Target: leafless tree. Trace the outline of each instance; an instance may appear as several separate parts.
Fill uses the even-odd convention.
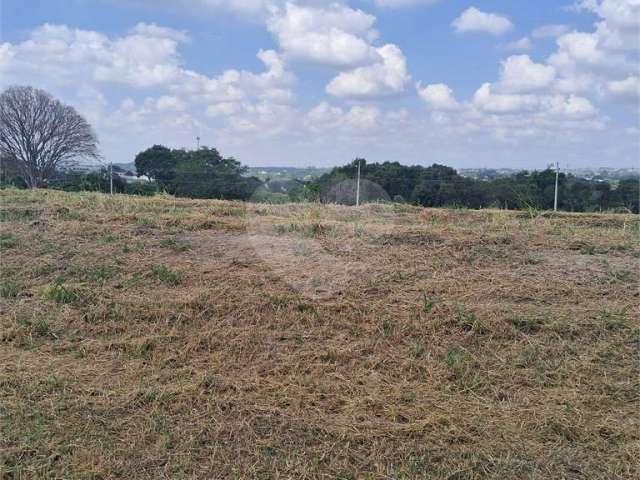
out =
[[[0,96],[0,155],[14,160],[27,185],[31,188],[43,187],[49,178],[54,174],[57,167],[72,160],[83,158],[98,158],[96,135],[88,123],[73,107],[66,105],[55,99],[45,91],[27,86],[13,86],[4,91]]]

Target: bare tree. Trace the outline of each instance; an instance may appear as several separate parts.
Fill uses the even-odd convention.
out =
[[[27,86],[13,86],[4,91],[0,96],[0,155],[14,160],[27,185],[31,188],[42,187],[54,173],[57,167],[71,160],[82,158],[98,158],[96,135],[88,123],[73,107],[66,105],[55,99],[45,91]]]

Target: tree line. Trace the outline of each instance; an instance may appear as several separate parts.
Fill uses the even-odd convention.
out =
[[[392,201],[432,207],[500,208],[513,209],[549,209],[554,206],[555,172],[551,170],[524,172],[487,181],[463,177],[453,168],[436,164],[427,167],[402,165],[398,162],[370,163],[360,158],[310,181],[292,181],[274,191],[271,183],[248,175],[246,167],[232,157],[223,157],[215,148],[203,147],[195,150],[173,149],[160,145],[155,145],[139,153],[135,159],[137,175],[149,177],[150,183],[128,183],[105,168],[91,173],[76,173],[63,167],[70,162],[83,158],[98,160],[97,138],[88,122],[70,106],[63,104],[44,91],[29,87],[14,86],[0,94],[0,183],[32,188],[48,187],[69,190],[89,190],[148,195],[163,191],[178,196],[198,198],[235,199],[275,203],[313,201],[354,204],[356,195],[356,176],[359,165],[361,175],[360,192],[362,201]],[[577,212],[615,210],[639,212],[640,180],[636,177],[621,179],[615,188],[606,182],[585,179],[561,173],[559,177],[559,209]]]
[[[360,164],[361,178],[369,182],[364,200],[377,200],[389,198],[395,201],[430,207],[502,208],[509,209],[552,209],[554,204],[556,172],[550,169],[539,171],[522,171],[512,176],[499,178],[488,181],[464,177],[451,167],[435,164],[428,167],[403,165],[398,162],[370,163],[363,159],[356,159],[350,164],[336,168],[316,180],[319,197],[326,201],[336,200],[335,185],[352,184]],[[640,198],[640,180],[637,176],[621,179],[615,189],[607,182],[586,179],[560,173],[558,180],[558,209],[579,212],[614,210],[618,209],[638,213]],[[355,203],[354,187],[344,189],[337,197],[341,203]]]

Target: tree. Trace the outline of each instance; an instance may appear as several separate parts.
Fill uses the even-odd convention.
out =
[[[81,158],[97,158],[97,138],[87,121],[71,106],[65,105],[44,91],[27,86],[13,86],[4,91],[0,96],[0,154],[15,161],[20,174],[29,188],[36,188],[46,185],[48,179],[53,176],[57,167],[69,161]]]
[[[640,213],[640,179],[636,178],[626,178],[621,180],[615,191],[615,194],[619,205],[629,210],[634,213]]]
[[[138,154],[135,158],[135,165],[138,176],[146,175],[154,180],[163,188],[167,189],[174,176],[176,165],[176,159],[174,153],[169,148],[159,145],[156,145]]]
[[[248,199],[262,183],[254,177],[245,177],[246,169],[238,161],[231,157],[225,158],[214,148],[202,147],[197,150],[171,149],[160,145],[156,145],[136,155],[135,162],[138,175],[146,175],[156,180],[159,186],[169,193],[179,196],[198,198],[240,199]]]

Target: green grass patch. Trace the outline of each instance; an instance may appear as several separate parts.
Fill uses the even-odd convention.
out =
[[[1,233],[0,236],[0,249],[8,249],[15,248],[18,244],[18,238],[14,235],[10,233]]]
[[[508,320],[514,328],[523,333],[531,335],[539,332],[543,328],[544,324],[543,319],[535,318],[514,317]]]
[[[606,309],[601,311],[598,317],[599,322],[604,329],[611,331],[625,329],[629,327],[628,312],[628,308],[622,308],[620,309]]]
[[[6,276],[6,274],[1,274],[4,275],[0,279],[0,297],[7,299],[16,298],[19,293],[19,285],[13,277]]]
[[[169,248],[175,251],[182,252],[190,250],[191,246],[187,243],[178,241],[169,237],[168,239],[162,239],[160,242],[160,246],[165,248]]]
[[[118,268],[114,265],[104,265],[82,266],[75,265],[70,267],[69,272],[72,275],[80,281],[93,283],[104,282],[114,277],[118,272]]]
[[[167,285],[174,286],[179,285],[182,281],[182,274],[171,269],[165,266],[154,266],[150,272],[161,282]]]
[[[54,301],[59,304],[78,305],[82,300],[82,296],[80,290],[75,287],[66,285],[60,280],[58,280],[46,290],[45,295],[47,299]]]

